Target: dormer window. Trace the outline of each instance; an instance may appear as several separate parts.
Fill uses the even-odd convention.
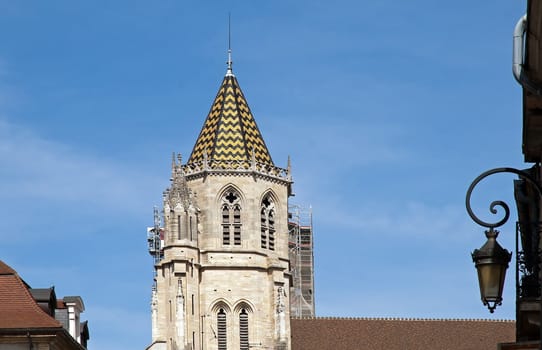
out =
[[[226,192],[222,199],[221,211],[222,219],[222,241],[223,245],[241,245],[241,212],[240,197],[238,193],[232,190]]]

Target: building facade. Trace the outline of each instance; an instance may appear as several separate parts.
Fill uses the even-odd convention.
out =
[[[516,267],[517,271],[516,294],[516,342],[512,343],[501,344],[501,349],[509,350],[540,349],[542,332],[541,325],[542,310],[541,301],[542,270],[541,257],[542,242],[540,234],[542,230],[542,201],[533,183],[521,178],[514,181],[514,192],[518,217],[516,228],[517,252]],[[542,187],[542,113],[542,43],[539,38],[542,34],[542,5],[539,1],[527,0],[526,14],[519,19],[514,30],[513,65],[514,76],[521,86],[523,98],[522,125],[522,151],[526,165],[531,167],[522,171],[538,185]]]
[[[54,288],[31,288],[25,281],[21,279],[16,271],[0,260],[0,349],[7,350],[25,350],[29,349],[50,350],[85,350],[89,339],[88,324],[80,321],[80,313],[85,311],[81,297],[67,297],[57,300]],[[58,315],[62,308],[61,304],[67,307],[65,318]]]
[[[233,73],[230,58],[228,69],[188,160],[184,164],[180,155],[173,155],[172,163],[171,186],[163,193],[163,216],[155,209],[155,226],[148,230],[149,249],[155,260],[155,281],[152,294],[152,343],[147,349],[158,350],[201,349],[208,350],[243,349],[290,349],[290,287],[288,203],[292,183],[289,161],[286,169],[275,166],[245,98]]]

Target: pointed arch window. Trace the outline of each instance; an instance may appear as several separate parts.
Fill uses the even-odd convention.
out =
[[[221,213],[222,217],[222,241],[223,245],[241,245],[241,212],[240,197],[238,193],[232,190],[226,192],[222,199]]]
[[[262,202],[260,213],[261,223],[261,248],[273,250],[275,249],[275,207],[271,197],[267,195]]]
[[[249,329],[248,314],[246,310],[247,309],[242,309],[239,315],[240,346],[240,350],[249,350]]]
[[[227,322],[225,310],[221,308],[218,312],[217,315],[217,334],[218,350],[227,350]]]

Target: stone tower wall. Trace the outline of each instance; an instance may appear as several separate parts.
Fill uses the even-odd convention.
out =
[[[193,195],[194,209],[192,213],[183,207],[166,202],[164,206],[165,232],[164,258],[157,266],[156,286],[157,312],[157,336],[153,341],[164,344],[167,350],[195,349],[218,350],[217,333],[217,312],[222,308],[227,314],[227,335],[228,349],[239,349],[240,314],[243,309],[248,313],[249,325],[249,343],[251,348],[274,348],[289,349],[290,329],[289,307],[280,308],[281,303],[289,306],[290,277],[288,273],[288,221],[287,212],[288,184],[265,176],[242,174],[222,174],[190,179],[185,184]],[[221,210],[222,198],[228,189],[234,189],[240,196],[239,201],[241,208],[241,245],[224,245],[222,239],[222,217]],[[275,209],[275,249],[261,248],[261,232],[260,211],[263,198],[270,193]],[[194,223],[192,236],[190,232],[189,218],[193,214]],[[182,229],[179,235],[179,216]]]

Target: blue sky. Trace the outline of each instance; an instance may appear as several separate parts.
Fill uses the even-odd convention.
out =
[[[209,1],[191,2],[167,1],[19,2],[0,0],[0,240],[0,259],[13,266],[32,287],[56,286],[57,295],[82,295],[91,332],[90,349],[142,349],[150,343],[150,289],[152,282],[152,260],[146,250],[146,227],[152,225],[152,205],[161,205],[161,193],[168,185],[171,151],[188,156],[225,72],[228,12],[232,13],[233,68],[276,164],[285,167],[288,155],[292,157],[295,196],[291,202],[314,207],[316,310],[319,316],[461,318],[514,319],[513,268],[509,271],[504,304],[491,316],[481,304],[470,252],[484,243],[483,230],[469,219],[464,208],[465,190],[480,172],[498,166],[528,167],[521,153],[521,90],[511,74],[512,30],[525,10],[526,1],[500,0],[489,3],[460,0],[451,2],[382,0],[376,1]],[[512,176],[499,175],[480,186],[474,197],[474,208],[489,220],[487,207],[492,199],[512,200]],[[501,243],[510,250],[514,247],[513,223],[502,228]]]

